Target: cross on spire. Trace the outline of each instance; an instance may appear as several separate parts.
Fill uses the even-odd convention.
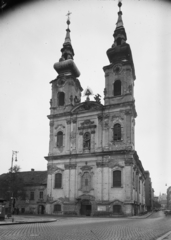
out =
[[[69,30],[70,20],[70,16],[72,13],[68,11],[69,12],[65,15],[68,17],[67,22],[68,28]]]
[[[121,0],[118,0],[119,13],[121,10],[122,3]]]
[[[69,12],[65,15],[68,16],[68,20],[69,18],[69,17],[72,13],[68,11]]]

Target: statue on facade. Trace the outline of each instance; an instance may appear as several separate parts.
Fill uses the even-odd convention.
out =
[[[101,103],[101,95],[97,94],[97,96],[96,94],[94,98],[96,102]]]

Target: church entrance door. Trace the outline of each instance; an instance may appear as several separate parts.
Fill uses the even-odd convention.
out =
[[[91,215],[92,207],[92,206],[89,200],[83,200],[81,203],[80,211],[80,215],[89,216]]]

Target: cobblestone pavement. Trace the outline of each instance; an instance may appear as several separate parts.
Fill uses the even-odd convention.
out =
[[[145,219],[129,219],[125,218],[121,219],[101,218],[67,218],[57,219],[57,222],[46,223],[26,224],[5,226],[1,225],[0,228],[0,240],[40,240],[155,240],[167,232],[171,231],[171,216],[166,218],[162,212],[158,212]]]

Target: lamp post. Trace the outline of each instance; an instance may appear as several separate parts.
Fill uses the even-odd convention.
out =
[[[9,190],[10,195],[9,206],[8,217],[11,217],[12,213],[12,209],[13,195],[13,191],[11,187],[12,183],[12,179],[13,167],[13,161],[15,156],[15,161],[17,161],[17,157],[18,151],[13,151],[12,149],[12,157],[11,164],[10,179],[10,190],[9,188],[10,192]]]

